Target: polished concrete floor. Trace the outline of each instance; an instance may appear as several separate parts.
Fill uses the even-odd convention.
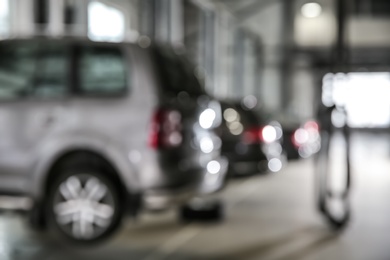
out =
[[[136,221],[128,221],[123,229],[108,243],[88,249],[62,247],[54,244],[43,235],[28,230],[22,216],[9,213],[0,216],[0,260],[19,259],[33,260],[124,259],[139,259],[143,260],[166,259],[272,259],[277,260],[330,259],[383,260],[390,259],[390,137],[382,134],[356,134],[353,138],[353,185],[352,204],[353,214],[350,224],[343,232],[335,233],[330,230],[322,217],[315,211],[313,193],[313,160],[304,160],[290,163],[281,173],[236,180],[219,196],[225,201],[226,211],[226,219],[219,223],[180,224],[177,220],[175,212],[171,211],[156,215],[144,214]]]

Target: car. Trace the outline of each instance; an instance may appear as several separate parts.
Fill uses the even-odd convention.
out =
[[[308,120],[302,124],[298,129],[296,129],[290,139],[298,152],[298,153],[301,158],[308,158],[319,152],[321,145],[321,140],[318,123],[314,120]]]
[[[220,140],[215,131],[222,119],[220,104],[205,94],[199,81],[180,56],[161,47],[132,43],[93,42],[83,38],[71,37],[63,38],[35,37],[23,39],[0,40],[0,195],[16,202],[7,205],[23,205],[28,208],[32,226],[39,228],[46,227],[58,239],[81,244],[95,243],[109,237],[120,225],[122,218],[128,214],[135,216],[142,210],[161,210],[173,206],[183,205],[196,196],[214,193],[223,187],[227,170],[227,162],[220,154]]]
[[[278,121],[282,123],[281,124],[283,131],[283,148],[288,160],[297,160],[303,158],[308,158],[315,154],[320,150],[321,144],[321,140],[319,131],[319,127],[318,123],[314,120],[300,120],[292,116],[289,116],[288,119],[285,117],[278,117]]]
[[[222,141],[222,154],[229,160],[229,173],[233,176],[246,176],[258,173],[277,172],[281,170],[284,160],[284,156],[282,146],[282,130],[280,126],[276,121],[268,120],[268,118],[262,118],[260,114],[256,111],[243,106],[242,102],[234,102],[222,101],[223,119],[223,123],[219,129]]]

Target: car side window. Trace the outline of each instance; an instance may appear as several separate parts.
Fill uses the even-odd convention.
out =
[[[27,95],[32,86],[35,69],[35,47],[33,44],[12,42],[13,43],[4,43],[0,45],[0,99],[3,100],[16,99]]]
[[[40,44],[37,54],[37,68],[33,86],[31,96],[44,98],[49,97],[60,97],[65,96],[68,92],[67,81],[68,75],[67,71],[68,66],[67,61],[67,50],[66,46],[60,43],[52,43],[48,44]]]
[[[66,47],[58,43],[42,43],[26,41],[27,42],[12,42],[0,44],[0,99],[15,99],[23,97],[37,97],[41,98],[54,97],[59,97],[63,96],[68,92],[67,83],[67,62]]]
[[[84,46],[79,49],[77,57],[78,57],[78,87],[80,92],[84,94],[92,94],[103,95],[118,94],[123,93],[126,89],[127,84],[126,75],[126,66],[122,52],[119,48],[111,47],[89,46]]]

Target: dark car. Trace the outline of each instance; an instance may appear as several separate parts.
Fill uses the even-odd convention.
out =
[[[288,160],[296,160],[302,158],[308,158],[319,151],[321,146],[320,141],[319,126],[317,122],[313,120],[309,120],[302,122],[298,119],[294,117],[290,116],[288,118],[279,116],[278,119],[282,126],[283,132],[283,148]]]
[[[222,154],[228,158],[229,162],[229,172],[233,175],[248,175],[258,173],[263,173],[269,171],[276,172],[281,170],[284,158],[282,146],[282,130],[280,126],[276,121],[272,122],[267,119],[262,119],[254,110],[246,108],[240,103],[236,103],[222,102],[223,116],[223,123],[219,128],[222,141]]]

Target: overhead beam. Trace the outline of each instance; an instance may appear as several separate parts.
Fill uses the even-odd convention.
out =
[[[282,18],[283,24],[281,34],[282,44],[281,71],[281,82],[282,94],[281,92],[282,107],[285,111],[289,108],[292,98],[293,94],[292,86],[292,71],[293,63],[292,65],[293,55],[292,49],[294,45],[293,34],[293,26],[294,22],[293,9],[294,3],[289,0],[283,2]]]
[[[270,6],[282,0],[260,0],[262,1],[257,1],[241,9],[234,12],[235,15],[239,21],[239,23],[242,23],[246,21],[256,15],[261,11]],[[290,1],[292,0],[287,0]]]

